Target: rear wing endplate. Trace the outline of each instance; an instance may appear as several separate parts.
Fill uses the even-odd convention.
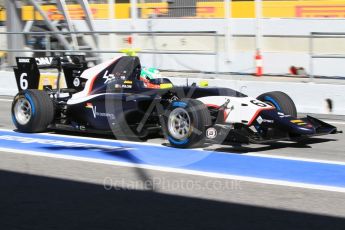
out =
[[[85,60],[85,56],[81,55],[69,55],[71,56],[51,57],[16,57],[16,61],[17,65],[14,69],[14,71],[18,89],[20,91],[28,89],[38,89],[40,80],[40,69],[58,69],[59,75],[62,70],[64,71],[66,83],[68,88],[76,88],[76,84],[73,84],[73,80],[80,77],[81,73],[88,67]]]

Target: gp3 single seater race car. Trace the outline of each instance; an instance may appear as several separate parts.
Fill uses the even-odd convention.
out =
[[[14,98],[12,106],[12,119],[18,131],[31,133],[43,132],[48,129],[57,130],[69,130],[90,133],[113,133],[117,138],[126,139],[138,138],[142,139],[148,137],[152,133],[164,135],[173,147],[182,148],[192,148],[214,143],[233,145],[255,143],[262,144],[284,140],[301,141],[312,136],[338,133],[337,128],[318,119],[309,116],[302,118],[297,118],[297,111],[294,103],[288,95],[279,91],[265,93],[256,98],[249,97],[232,89],[216,87],[199,87],[194,84],[183,86],[174,86],[168,78],[154,78],[141,75],[141,65],[138,57],[124,57],[113,59],[90,68],[86,67],[85,59],[81,56],[64,56],[37,58],[17,57],[17,65],[14,69],[19,92]],[[56,89],[49,85],[45,85],[42,90],[38,90],[40,70],[45,68],[54,68],[58,70],[58,81]],[[59,87],[63,72],[65,77],[66,87]]]

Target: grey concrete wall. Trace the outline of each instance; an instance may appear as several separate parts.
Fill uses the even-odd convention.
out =
[[[344,32],[345,19],[262,19],[263,35],[267,36],[272,35],[282,37],[265,37],[262,42],[264,72],[271,74],[283,74],[288,73],[289,67],[292,65],[304,67],[309,72],[309,40],[302,36],[307,36],[312,32]],[[255,38],[246,36],[255,34],[255,20],[251,19],[234,19],[232,25],[231,31],[235,36],[233,40],[232,47],[231,62],[226,61],[227,54],[225,54],[225,41],[224,36],[219,37],[219,48],[220,52],[219,67],[221,72],[245,72],[249,73],[254,71]],[[180,19],[176,20],[160,19],[152,20],[152,29],[158,31],[206,31],[213,30],[218,31],[222,36],[225,32],[225,24],[223,19]],[[196,55],[192,56],[184,55],[160,55],[158,59],[161,61],[159,67],[163,69],[190,70],[214,71],[213,57],[204,57]],[[214,46],[214,40],[211,38],[199,38],[182,36],[178,37],[161,37],[156,39],[156,47],[162,50],[194,50],[198,49],[207,50],[212,50]],[[127,31],[133,29],[140,31],[148,31],[148,21],[142,19],[133,24],[130,20],[96,21],[96,26],[97,30]],[[315,70],[315,74],[329,76],[345,76],[345,59],[320,59],[314,61]],[[345,54],[345,36],[344,38],[324,39],[316,39],[314,43],[315,52],[321,54]],[[114,49],[125,46],[120,36],[110,41],[105,38],[101,44],[102,48],[109,48],[110,46]],[[145,49],[152,49],[152,40],[146,36],[137,38],[136,46]],[[152,55],[141,55],[142,59],[146,61],[146,65],[153,65],[153,60]],[[81,30],[87,30],[83,21],[77,21],[78,28]]]

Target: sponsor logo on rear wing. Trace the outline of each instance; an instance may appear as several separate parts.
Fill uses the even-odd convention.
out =
[[[67,56],[60,56],[52,57],[54,56],[42,57],[34,57],[36,58],[30,57],[18,57],[17,60],[17,64],[19,64],[32,63],[30,64],[36,63],[37,67],[40,68],[57,68],[60,61],[62,63],[78,64],[82,64],[86,63],[85,56],[81,55],[69,55]],[[29,61],[33,60],[32,61],[32,62]]]
[[[30,58],[18,58],[18,63],[30,63]]]
[[[39,66],[51,66],[53,61],[53,57],[37,57],[36,59],[35,57],[36,64]]]
[[[37,65],[37,68],[53,68],[55,67],[53,61],[54,57],[35,57],[37,58],[30,57],[28,58],[20,57],[18,58],[17,59],[17,65],[20,69],[22,66],[22,64],[30,64],[34,66],[34,69]]]
[[[71,55],[69,56],[59,56],[55,57],[51,56],[45,57],[16,57],[17,66],[14,69],[18,90],[20,91],[28,89],[38,89],[40,85],[41,78],[40,73],[40,69],[58,69],[59,71],[63,70],[66,81],[68,88],[78,88],[79,91],[83,88],[81,83],[79,77],[83,71],[87,68],[86,65],[85,56],[81,55]]]

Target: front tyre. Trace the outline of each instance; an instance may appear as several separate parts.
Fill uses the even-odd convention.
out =
[[[269,92],[262,94],[261,95],[257,97],[257,99],[270,105],[276,108],[278,112],[281,112],[287,115],[290,115],[294,117],[297,117],[297,112],[296,107],[293,101],[288,95],[283,92],[277,91],[272,91],[274,92]]]
[[[13,100],[11,112],[12,114],[12,120],[18,131],[23,132],[29,133],[42,132],[46,130],[49,124],[53,121],[54,117],[54,107],[53,103],[48,94],[44,91],[30,89],[18,93]]]
[[[179,148],[185,148],[200,147],[203,143],[205,135],[205,130],[207,126],[211,125],[211,119],[210,114],[206,106],[201,102],[197,100],[189,99],[185,99],[180,101],[173,101],[167,110],[166,126],[167,136],[171,146]]]

